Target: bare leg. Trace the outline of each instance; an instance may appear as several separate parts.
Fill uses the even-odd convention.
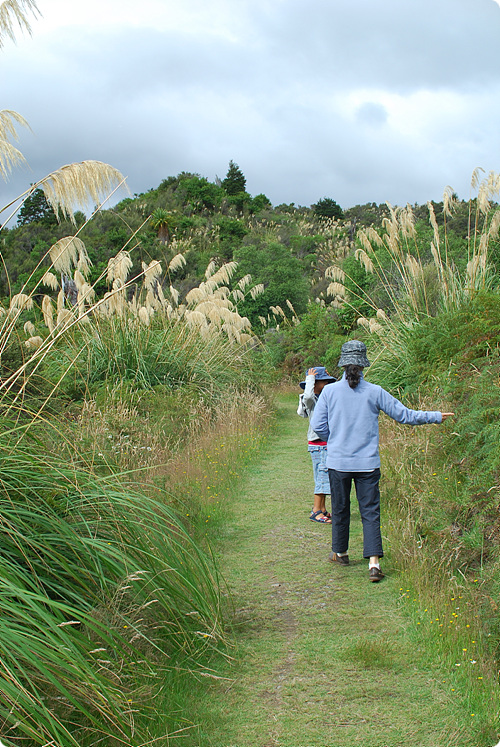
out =
[[[314,494],[314,498],[313,511],[326,511],[325,496],[327,494],[321,493],[323,494]]]
[[[326,511],[325,496],[327,494],[321,493],[323,494],[314,494],[314,500],[312,512],[315,513],[320,512],[326,515]],[[329,524],[332,522],[331,521],[328,517],[325,522]]]

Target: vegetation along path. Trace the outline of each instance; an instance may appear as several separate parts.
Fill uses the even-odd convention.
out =
[[[455,697],[433,657],[416,643],[414,625],[399,605],[400,585],[387,556],[382,567],[388,576],[378,585],[368,582],[367,562],[362,559],[362,533],[357,506],[353,507],[353,532],[350,549],[351,565],[347,568],[329,564],[330,527],[309,521],[312,469],[306,446],[305,422],[296,416],[296,396],[284,395],[279,398],[278,422],[260,459],[242,477],[233,511],[227,517],[220,561],[235,607],[235,657],[223,673],[227,679],[217,680],[202,696],[196,695],[199,719],[195,744],[213,747],[400,747],[443,747],[479,745],[464,701]]]

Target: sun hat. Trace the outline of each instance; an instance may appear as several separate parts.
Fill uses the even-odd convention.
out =
[[[321,366],[315,366],[317,367],[311,366],[316,370],[315,381],[321,381],[326,380],[332,383],[338,380],[335,377],[331,376],[327,373],[326,368]],[[298,385],[304,390],[306,382],[304,381]],[[307,376],[307,370],[306,373]]]
[[[353,365],[363,367],[371,366],[366,355],[367,350],[366,346],[363,342],[356,340],[352,340],[343,344],[341,350],[341,356],[338,365],[340,367],[349,365]]]

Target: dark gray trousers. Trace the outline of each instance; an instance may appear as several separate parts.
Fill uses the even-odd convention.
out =
[[[370,472],[346,472],[329,469],[329,478],[331,490],[332,516],[332,550],[339,553],[347,552],[349,544],[350,512],[350,496],[352,481],[354,482],[363,527],[364,557],[376,556],[383,557],[383,552],[380,525],[380,494],[379,490],[380,468]]]

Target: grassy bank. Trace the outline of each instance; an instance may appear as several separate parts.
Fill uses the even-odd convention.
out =
[[[238,470],[258,445],[265,421],[263,396],[234,390],[215,410],[208,406],[192,413],[189,430],[161,431],[171,414],[151,416],[162,404],[162,397],[143,393],[149,405],[133,417],[140,395],[134,400],[121,393],[121,408],[112,397],[68,425],[57,454],[54,445],[62,427],[39,422],[26,433],[15,424],[1,435],[2,466],[0,488],[0,576],[2,580],[1,650],[2,654],[0,736],[5,745],[41,745],[53,740],[61,745],[124,744],[136,747],[152,741],[168,744],[193,726],[185,705],[184,690],[215,675],[213,667],[226,644],[220,583],[207,538],[209,524],[223,521],[222,499],[238,476]]]

